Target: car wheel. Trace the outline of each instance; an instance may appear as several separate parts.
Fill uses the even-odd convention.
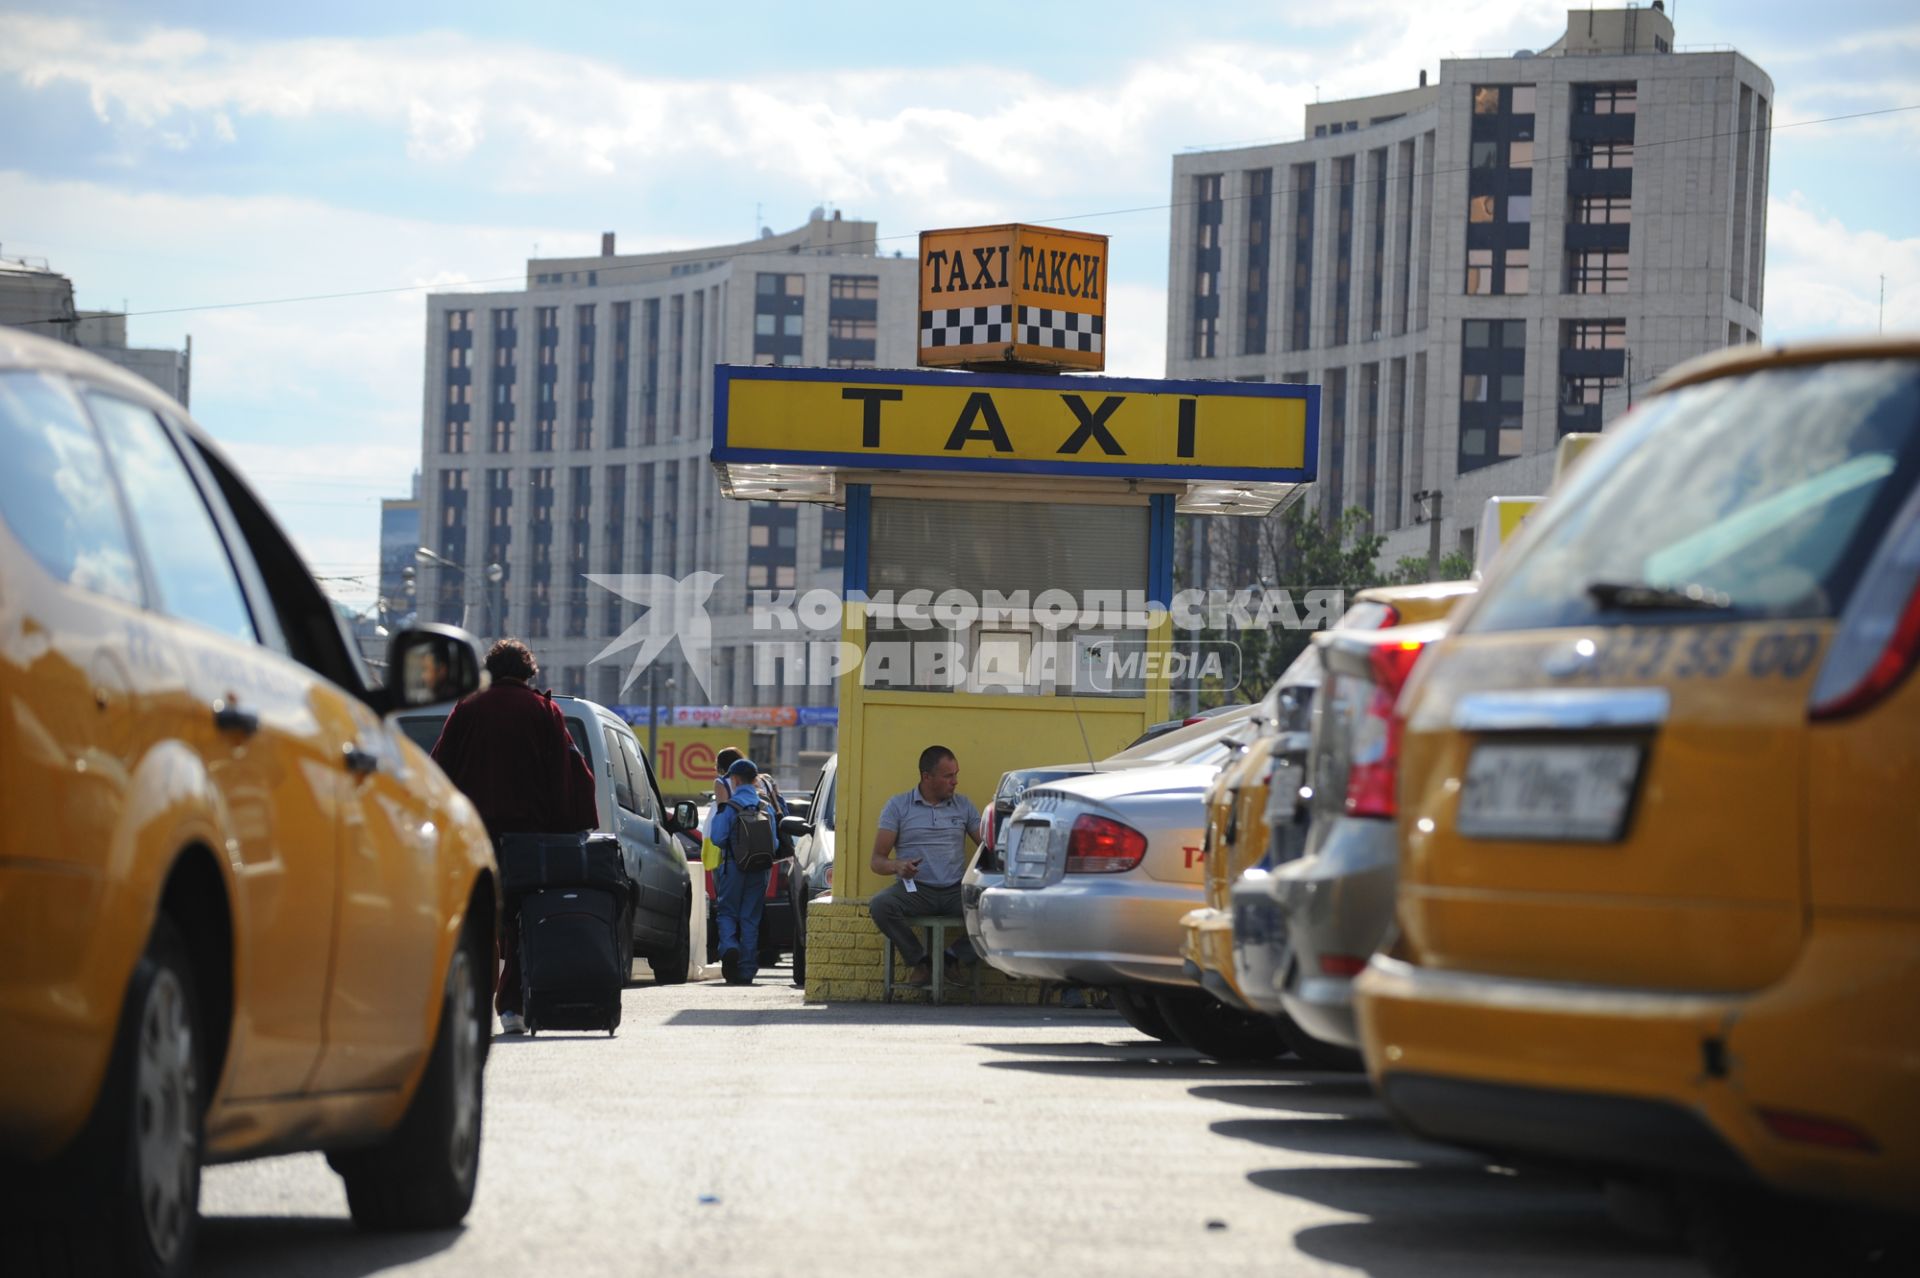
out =
[[[672,945],[664,952],[647,958],[657,984],[668,985],[685,983],[688,979],[691,956],[690,918],[691,899],[690,893],[682,898],[679,910],[679,920]]]
[[[1210,995],[1196,992],[1155,995],[1155,1003],[1169,1028],[1181,1043],[1212,1059],[1229,1062],[1273,1060],[1288,1049],[1273,1018],[1234,1010]]]
[[[384,1142],[371,1148],[330,1154],[329,1161],[344,1180],[351,1216],[358,1227],[371,1230],[440,1229],[456,1227],[468,1212],[476,1188],[481,1138],[484,1063],[489,1014],[479,976],[478,948],[470,924],[450,962],[434,1044],[418,1089],[399,1125]]]
[[[1178,1042],[1177,1038],[1160,1011],[1153,994],[1120,986],[1107,988],[1108,996],[1114,1007],[1130,1026],[1148,1037],[1165,1042]]]
[[[804,987],[806,980],[806,936],[807,892],[804,877],[796,874],[789,879],[789,892],[794,923],[794,933],[792,957],[793,984]]]

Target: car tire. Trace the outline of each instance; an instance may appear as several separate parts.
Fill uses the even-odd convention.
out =
[[[690,915],[691,911],[691,891],[681,900],[674,942],[667,950],[657,955],[647,956],[656,984],[665,985],[683,984],[688,980],[691,957]]]
[[[1352,1073],[1363,1072],[1365,1067],[1362,1055],[1358,1050],[1320,1040],[1308,1033],[1289,1018],[1281,1018],[1274,1021],[1279,1033],[1289,1049],[1304,1065],[1320,1070]]]
[[[1178,1042],[1177,1037],[1167,1023],[1151,993],[1121,986],[1107,988],[1107,994],[1115,1009],[1132,1028],[1149,1037],[1164,1042]]]
[[[1283,1054],[1288,1046],[1272,1018],[1233,1009],[1210,995],[1196,991],[1155,995],[1155,1003],[1169,1028],[1181,1043],[1207,1057],[1224,1062],[1247,1062],[1271,1060]]]
[[[462,1222],[473,1201],[479,1166],[489,1010],[480,974],[479,950],[470,923],[450,961],[434,1043],[418,1088],[400,1123],[385,1141],[368,1149],[329,1153],[329,1162],[344,1180],[350,1213],[356,1225],[366,1230],[450,1229]]]
[[[806,918],[808,898],[805,877],[795,872],[789,879],[789,891],[794,931],[792,958],[792,980],[795,985],[804,987],[806,979]]]

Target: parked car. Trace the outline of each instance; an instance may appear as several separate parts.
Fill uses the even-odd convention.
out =
[[[1249,748],[1221,770],[1207,797],[1205,904],[1183,919],[1185,969],[1191,978],[1229,1006],[1275,1018],[1277,1031],[1297,1055],[1317,1065],[1357,1069],[1358,1056],[1348,1051],[1327,1048],[1317,1039],[1296,1030],[1266,972],[1248,980],[1235,960],[1241,934],[1233,895],[1247,874],[1259,881],[1268,867],[1298,858],[1307,842],[1310,807],[1302,804],[1311,727],[1322,681],[1321,647],[1311,642],[1285,670],[1255,711],[1256,735]],[[1440,615],[1477,587],[1471,581],[1374,587],[1358,591],[1333,628],[1334,633],[1362,633],[1414,619]]]
[[[451,1229],[467,1214],[478,1170],[497,893],[493,851],[473,807],[392,724],[392,711],[465,694],[480,683],[472,639],[446,626],[404,630],[391,640],[389,687],[375,687],[329,602],[282,531],[211,438],[150,384],[73,347],[0,328],[0,767],[0,1207],[9,1273],[92,1269],[174,1276],[192,1268],[202,1165],[301,1150],[326,1150],[360,1226]]]
[[[1591,452],[1503,554],[1446,639],[1422,660],[1401,701],[1397,937],[1357,981],[1358,1015],[1368,1067],[1389,1110],[1418,1133],[1480,1148],[1584,1163],[1640,1180],[1710,1182],[1721,1195],[1764,1187],[1791,1197],[1747,1214],[1746,1237],[1768,1247],[1794,1198],[1898,1210],[1920,1210],[1920,961],[1920,883],[1912,853],[1920,818],[1920,645],[1920,339],[1791,348],[1746,347],[1675,370]]]
[[[1193,740],[1195,762],[1104,771],[1029,787],[1008,822],[1001,882],[981,888],[975,909],[976,946],[991,965],[1011,975],[1105,987],[1118,1010],[1145,1033],[1199,1044],[1212,1056],[1275,1055],[1282,1048],[1269,1024],[1228,1008],[1189,983],[1181,972],[1179,919],[1200,900],[1204,790],[1234,747],[1232,733],[1248,724],[1252,706],[1209,725],[1215,735]]]
[[[806,975],[807,910],[811,901],[831,893],[834,864],[838,759],[837,753],[828,757],[812,794],[802,803],[791,804],[787,828],[794,838],[795,855],[786,881],[791,915],[793,981],[804,986]]]
[[[1100,772],[1130,771],[1182,762],[1222,764],[1236,748],[1235,737],[1247,727],[1256,710],[1251,704],[1226,707],[1227,714],[1202,716],[1170,732],[1137,740],[1125,749],[1095,764],[1082,761],[1015,770],[1002,775],[992,801],[982,815],[982,835],[962,882],[962,912],[970,943],[976,955],[983,955],[987,949],[980,930],[979,899],[982,891],[1001,882],[1012,813],[1028,789],[1048,782]],[[1147,1032],[1171,1036],[1151,1008],[1138,1011]]]
[[[552,698],[594,777],[600,831],[618,835],[632,888],[626,929],[634,955],[646,958],[656,981],[665,985],[685,982],[691,958],[692,877],[685,848],[674,834],[673,810],[662,798],[648,753],[625,721],[603,706],[579,697],[557,694]],[[450,706],[398,715],[399,727],[423,749],[431,750],[450,711]]]

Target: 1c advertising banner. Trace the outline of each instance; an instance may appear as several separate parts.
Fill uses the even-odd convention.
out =
[[[717,757],[726,748],[738,749],[745,756],[749,751],[749,734],[746,730],[711,727],[662,727],[657,729],[658,753],[654,763],[659,783],[664,793],[671,795],[710,790],[717,773]]]

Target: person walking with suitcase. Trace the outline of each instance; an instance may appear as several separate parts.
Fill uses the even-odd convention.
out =
[[[770,871],[776,855],[777,838],[774,827],[779,815],[755,784],[760,771],[750,758],[733,761],[725,776],[731,788],[731,798],[715,806],[708,836],[724,853],[715,875],[718,940],[723,977],[729,985],[750,985],[757,971],[759,933]]]
[[[484,661],[492,684],[454,706],[431,753],[451,780],[473,803],[495,842],[504,834],[589,832],[599,825],[594,778],[550,696],[532,687],[539,668],[529,648],[517,639],[502,639],[493,645]],[[504,1033],[523,1032],[518,903],[510,898],[503,913],[501,942],[504,964],[494,999]]]

